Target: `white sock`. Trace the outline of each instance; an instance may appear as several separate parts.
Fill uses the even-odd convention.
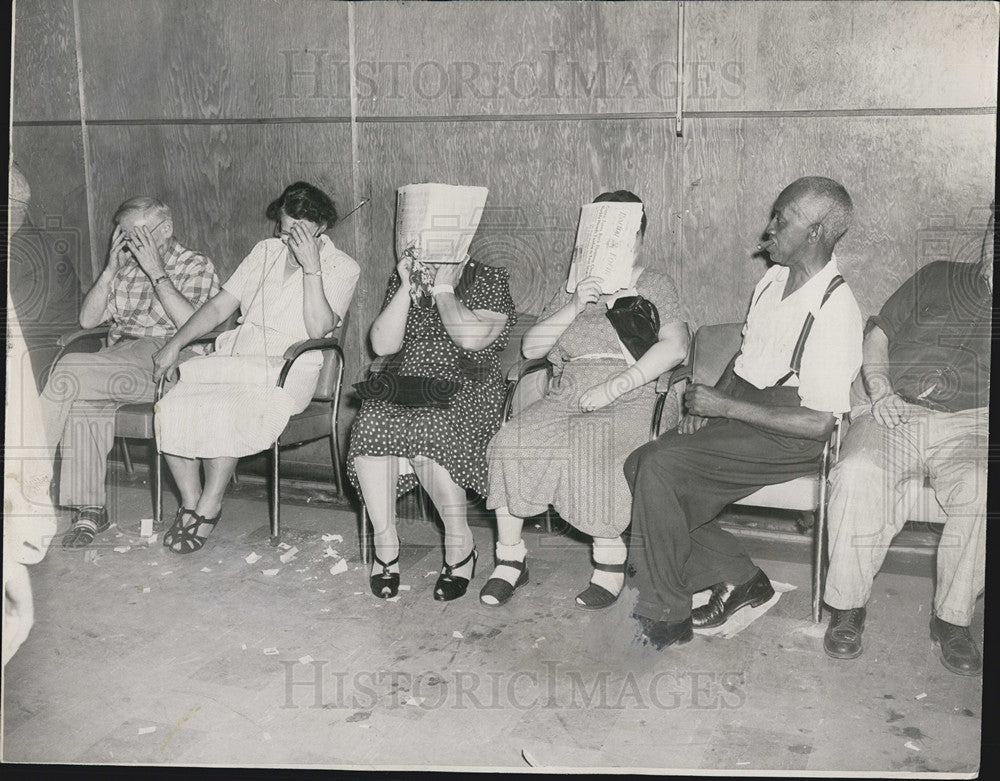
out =
[[[501,560],[523,562],[526,555],[526,547],[523,539],[514,545],[504,545],[498,542],[496,546],[496,560]],[[493,578],[499,578],[506,581],[513,586],[521,575],[522,570],[503,565],[498,565],[494,570],[490,577]]]
[[[612,565],[624,564],[627,558],[627,548],[621,538],[595,538],[593,540],[593,555],[595,562]],[[621,591],[624,581],[624,573],[608,572],[594,569],[590,582],[602,587],[613,594],[617,594]]]

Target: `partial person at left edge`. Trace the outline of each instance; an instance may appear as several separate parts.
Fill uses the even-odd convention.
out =
[[[62,539],[63,548],[84,548],[112,524],[107,508],[105,481],[108,455],[114,444],[115,411],[123,404],[154,401],[153,356],[202,304],[219,291],[219,281],[210,258],[184,247],[175,238],[171,207],[156,198],[141,195],[123,202],[112,218],[114,226],[107,264],[83,300],[78,324],[85,329],[108,326],[106,344],[96,353],[66,353],[54,367],[41,395],[42,424],[36,473],[27,475],[26,489],[40,497],[48,494],[49,485],[41,463],[53,460],[57,445],[60,453],[58,504],[73,509],[72,526]]]

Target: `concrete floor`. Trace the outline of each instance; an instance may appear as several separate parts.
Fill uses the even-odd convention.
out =
[[[834,661],[822,654],[822,627],[809,621],[809,569],[805,561],[757,561],[773,579],[798,586],[735,639],[698,637],[686,645],[657,652],[630,643],[634,626],[624,599],[605,612],[575,610],[573,598],[589,577],[589,550],[578,541],[536,533],[528,536],[531,580],[503,609],[482,607],[476,594],[491,570],[493,534],[487,526],[473,529],[482,558],[468,595],[453,603],[434,602],[431,590],[442,559],[435,525],[401,520],[403,585],[395,604],[373,598],[359,560],[354,512],[327,504],[284,504],[284,542],[299,550],[286,564],[267,542],[265,505],[254,487],[234,488],[220,526],[202,552],[182,557],[139,539],[139,517],[150,515],[148,488],[124,481],[117,493],[117,523],[86,552],[63,552],[56,540],[44,562],[32,568],[37,620],[30,637],[5,670],[3,751],[5,761],[211,765],[609,768],[973,773],[978,768],[981,724],[981,679],[955,676],[941,666],[927,634],[933,582],[928,578],[894,574],[879,576],[869,608],[865,653],[856,661]],[[340,557],[323,555],[329,546],[346,558],[347,572],[329,573]],[[972,630],[982,642],[982,601]],[[322,540],[322,534],[341,534],[344,542]]]

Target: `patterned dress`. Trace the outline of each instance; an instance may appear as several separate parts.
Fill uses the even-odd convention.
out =
[[[359,456],[395,456],[409,459],[419,455],[427,457],[444,467],[455,482],[482,495],[486,486],[486,446],[500,425],[505,387],[501,373],[499,355],[505,346],[516,320],[514,304],[510,294],[506,269],[487,266],[470,261],[456,290],[456,296],[469,310],[487,310],[507,315],[505,327],[491,345],[480,351],[464,350],[454,343],[446,332],[436,306],[428,300],[412,303],[408,312],[402,347],[391,361],[401,375],[431,377],[461,382],[461,387],[448,409],[404,407],[391,402],[372,400],[364,401],[352,428],[348,460],[348,477],[358,487],[354,461]],[[396,495],[402,495],[417,485],[416,476],[412,472],[399,475]],[[402,284],[397,273],[390,281],[383,309]]]
[[[622,470],[626,456],[647,442],[655,396],[655,381],[627,392],[603,409],[582,413],[578,404],[583,393],[627,368],[617,336],[606,314],[606,304],[600,303],[585,309],[561,335],[547,357],[554,366],[554,376],[544,397],[505,423],[488,447],[489,481],[487,507],[494,510],[505,505],[514,516],[527,517],[546,511],[550,503],[564,520],[591,536],[610,538],[619,536],[630,522],[631,495]],[[669,275],[646,268],[637,281],[636,291],[656,305],[662,325],[682,321],[676,289]],[[571,299],[570,294],[560,291],[541,314],[541,320],[556,312]],[[665,430],[676,425],[679,410],[675,399],[664,411],[663,425]]]

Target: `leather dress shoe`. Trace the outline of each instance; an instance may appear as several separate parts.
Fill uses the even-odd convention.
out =
[[[749,580],[732,588],[731,592],[726,597],[727,583],[720,583],[712,586],[712,592],[708,603],[692,610],[692,623],[695,628],[709,628],[721,626],[737,611],[746,606],[757,607],[765,603],[773,597],[774,591],[769,579],[761,569],[757,574]]]
[[[652,644],[658,651],[674,644],[683,644],[693,639],[692,621],[690,617],[678,622],[655,621],[641,616],[635,616],[639,621],[641,628],[641,639],[643,644]]]
[[[982,656],[967,627],[954,625],[944,621],[933,615],[930,622],[930,635],[935,644],[939,645],[941,652],[941,661],[948,670],[959,675],[974,676],[981,674],[982,668]]]
[[[828,627],[824,636],[824,651],[830,657],[840,659],[855,659],[862,653],[862,637],[866,616],[866,607],[847,609],[833,609]]]

